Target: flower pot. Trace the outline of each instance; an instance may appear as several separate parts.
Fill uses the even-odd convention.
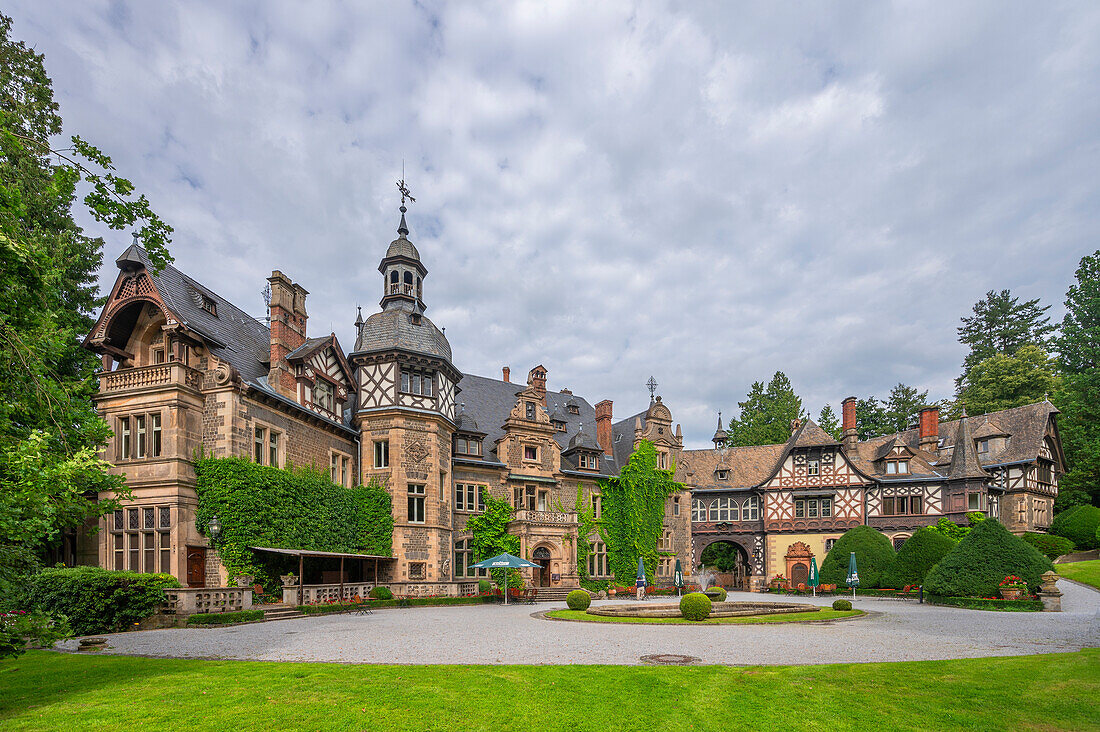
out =
[[[1024,592],[1023,588],[1015,587],[1002,587],[999,591],[1003,599],[1008,600],[1018,600],[1023,596]]]
[[[250,575],[240,575],[235,578],[236,587],[245,588],[252,587],[254,583],[254,576]]]
[[[282,575],[280,578],[283,587],[298,587],[298,577],[292,574],[288,575]]]

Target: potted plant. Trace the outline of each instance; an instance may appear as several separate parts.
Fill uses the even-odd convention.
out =
[[[1019,577],[1015,575],[1011,575],[1005,577],[999,584],[999,591],[1003,599],[1008,600],[1018,600],[1027,592],[1028,588],[1026,583]]]
[[[298,578],[292,571],[291,573],[284,575],[280,577],[283,587],[296,587],[298,584]]]
[[[252,575],[246,574],[236,575],[235,582],[237,587],[242,588],[248,588],[253,586],[255,577]]]
[[[777,591],[785,587],[786,579],[782,574],[778,574],[773,577],[771,581],[770,586],[773,591]]]

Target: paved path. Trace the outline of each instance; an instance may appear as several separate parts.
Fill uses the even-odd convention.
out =
[[[925,606],[910,602],[858,598],[854,605],[877,614],[852,621],[818,624],[685,626],[561,622],[532,617],[532,612],[556,608],[551,602],[532,606],[467,606],[378,610],[371,616],[343,615],[304,618],[223,628],[170,629],[109,635],[109,653],[189,658],[420,664],[638,664],[641,656],[658,653],[682,654],[697,657],[707,664],[802,664],[939,659],[1074,651],[1100,645],[1100,592],[1062,581],[1064,613],[1008,613]],[[762,596],[731,592],[730,600],[760,600]],[[62,647],[75,648],[75,641],[67,641]]]

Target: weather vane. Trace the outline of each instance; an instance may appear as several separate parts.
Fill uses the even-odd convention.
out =
[[[651,402],[654,401],[654,395],[658,384],[653,376],[650,376],[646,384],[651,394]]]
[[[412,202],[417,201],[412,195],[404,179],[404,161],[402,161],[402,177],[396,184],[401,194],[401,204],[404,209],[406,199]]]

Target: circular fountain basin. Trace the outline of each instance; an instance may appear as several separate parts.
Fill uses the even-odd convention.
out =
[[[709,618],[716,618],[751,616],[820,611],[820,606],[795,603],[763,602],[714,602]],[[666,618],[681,618],[679,604],[617,604],[613,605],[591,606],[586,614],[611,617]]]

